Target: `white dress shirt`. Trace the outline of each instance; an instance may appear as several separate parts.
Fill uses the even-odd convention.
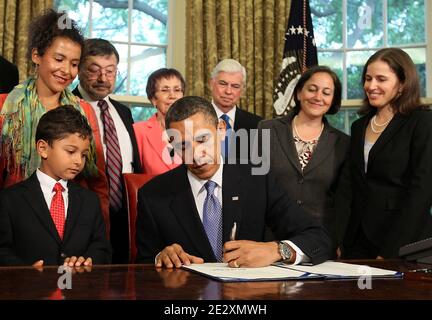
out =
[[[230,111],[226,113],[229,118],[229,120],[232,130],[234,130],[234,126],[236,109],[238,107],[234,106]],[[218,118],[220,119],[220,117],[224,114],[216,105],[212,99],[212,104],[216,112]]]
[[[203,221],[203,210],[205,199],[207,195],[206,189],[204,185],[208,180],[204,180],[200,179],[194,175],[188,170],[187,173],[188,178],[196,205],[201,221]],[[223,161],[221,158],[221,162],[218,169],[213,176],[209,180],[211,180],[217,184],[214,190],[215,195],[219,202],[222,208],[223,203],[222,198],[222,189],[223,165]]]
[[[53,190],[55,184],[58,182],[61,184],[64,189],[62,193],[63,200],[65,209],[65,220],[67,216],[68,206],[68,192],[67,181],[62,179],[57,181],[51,177],[44,173],[38,168],[36,172],[36,175],[39,181],[48,209],[50,209],[51,203],[55,193]]]
[[[114,123],[119,142],[120,149],[122,160],[122,173],[132,173],[133,152],[131,139],[125,125],[117,111],[111,102],[108,95],[104,99],[108,104],[108,109]],[[92,100],[84,89],[78,84],[78,89],[84,100],[90,104],[95,112],[98,122],[99,129],[101,133],[102,142],[105,159],[106,159],[106,144],[103,138],[104,134],[104,128],[103,123],[101,117],[101,111],[97,101]]]

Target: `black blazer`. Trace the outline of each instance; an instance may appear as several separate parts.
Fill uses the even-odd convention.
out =
[[[236,131],[243,128],[248,130],[255,129],[257,128],[258,124],[262,119],[262,118],[256,115],[236,107],[235,118],[234,127],[234,131]]]
[[[133,153],[133,160],[132,165],[134,173],[142,173],[142,168],[138,148],[135,133],[133,127],[134,122],[131,111],[128,107],[113,99],[109,98],[111,102],[115,108],[123,122],[129,134],[131,140]],[[75,95],[82,98],[82,96],[79,91],[77,86],[72,92]]]
[[[72,182],[68,181],[68,210],[66,220],[64,237],[63,242],[59,236],[44,197],[35,172],[31,177],[9,188],[3,190],[0,194],[0,265],[31,265],[39,260],[43,260],[45,265],[61,265],[66,257],[76,256],[91,257],[94,264],[107,264],[111,262],[111,248],[106,236],[105,226],[100,207],[98,198],[96,194]]]
[[[312,259],[312,263],[320,263],[328,258],[330,241],[324,230],[299,208],[277,185],[273,177],[265,175],[251,175],[251,167],[247,165],[231,165],[225,164],[223,170],[223,242],[228,241],[233,224],[237,223],[237,239],[244,239],[263,242],[266,224],[270,227],[276,238],[290,240]],[[174,243],[180,244],[187,253],[203,258],[207,263],[216,261],[215,257],[198,213],[187,176],[187,169],[184,164],[174,169],[156,177],[140,189],[138,195],[138,214],[136,228],[138,256],[136,261],[154,263],[155,256],[165,247]]]
[[[17,67],[1,56],[0,57],[0,94],[5,93],[9,93],[19,82],[19,75]]]
[[[247,142],[241,134],[237,135],[237,137],[233,135],[230,138],[230,145],[229,150],[236,150],[235,156],[232,151],[229,152],[229,157],[233,159],[245,159],[249,161],[251,157],[251,147],[253,143],[255,136],[253,129],[257,129],[258,123],[263,119],[256,115],[236,107],[235,116],[234,127],[233,129],[236,133],[239,129],[243,129],[247,130]],[[247,144],[244,146],[241,144]],[[244,152],[248,152],[245,155]]]
[[[365,132],[373,113],[361,118],[352,124],[351,166],[353,194],[352,213],[344,244],[348,248],[354,243],[358,228],[361,226],[365,235],[379,250],[378,254],[386,258],[397,257],[399,248],[403,245],[432,236],[432,217],[431,213],[432,197],[432,111],[418,110],[409,115],[396,114],[371,149],[369,155],[367,169],[365,174],[364,150]]]
[[[326,227],[332,239],[334,247],[339,246],[345,233],[345,229],[349,216],[350,199],[348,155],[350,140],[349,136],[331,126],[324,117],[324,129],[310,161],[302,172],[292,132],[292,123],[295,113],[291,112],[286,117],[261,121],[258,126],[259,130],[266,129],[270,130],[270,144],[264,145],[263,150],[267,149],[270,165],[270,169],[278,179],[289,197]]]

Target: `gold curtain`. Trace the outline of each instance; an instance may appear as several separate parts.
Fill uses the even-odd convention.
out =
[[[211,98],[209,84],[210,74],[215,65],[222,59],[231,58],[238,60],[247,70],[247,85],[240,103],[241,108],[266,118],[271,118],[273,114],[273,89],[278,77],[283,56],[284,37],[291,0],[187,0],[186,5],[186,72],[187,94]]]
[[[27,57],[27,41],[28,27],[31,20],[45,10],[51,8],[54,0],[0,0],[0,54],[8,60],[16,64],[19,70],[20,77],[20,81],[25,79],[31,70],[31,64]]]

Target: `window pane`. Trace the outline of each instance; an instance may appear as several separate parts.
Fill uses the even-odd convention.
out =
[[[318,60],[320,65],[323,65],[328,67],[332,69],[338,76],[341,82],[342,82],[343,72],[343,53],[341,52],[331,52],[319,51],[318,54]]]
[[[362,0],[347,0],[347,43],[349,48],[362,48],[379,47],[383,46],[383,14],[382,10],[383,4],[382,0],[368,1],[366,2]]]
[[[425,5],[424,1],[410,1],[388,0],[388,41],[390,45],[421,43],[425,43]]]
[[[415,64],[419,75],[421,94],[421,96],[425,97],[426,95],[426,49],[424,48],[414,48],[410,49],[404,49],[404,50],[411,58]]]
[[[166,66],[166,48],[164,47],[133,46],[131,46],[131,54],[130,67],[131,73],[130,94],[135,95],[146,96],[146,92],[145,90],[147,82],[148,76],[154,71],[158,69]]]
[[[128,82],[129,80],[127,75],[128,73],[128,67],[127,63],[128,55],[128,45],[119,44],[113,43],[113,44],[116,48],[119,54],[120,60],[119,64],[118,65],[118,72],[116,80],[116,83],[114,91],[115,94],[121,94],[125,95],[128,94]]]
[[[132,30],[132,41],[137,42],[157,44],[167,44],[167,23],[168,5],[167,0],[158,1],[154,0],[152,1],[134,1],[132,16],[133,25]]]
[[[69,17],[74,20],[83,31],[84,36],[89,36],[89,20],[90,6],[89,1],[85,0],[76,0],[72,1],[68,0],[56,0],[54,3],[54,7],[56,11],[66,11]]]
[[[351,126],[353,122],[359,118],[360,118],[360,115],[356,112],[358,112],[358,108],[342,108],[337,114],[325,116],[331,125],[349,135],[350,135]]]
[[[342,47],[342,0],[311,0],[310,3],[315,39],[318,48],[328,48],[337,49]]]
[[[351,133],[351,126],[353,122],[361,117],[358,113],[358,110],[360,109],[354,108],[349,108],[351,109],[346,109],[348,114],[348,125],[347,123],[348,130],[345,131],[346,133],[350,135]]]
[[[98,2],[94,1],[92,14],[93,28],[92,37],[99,38],[103,38],[109,40],[128,41],[128,1],[120,2],[125,6],[119,9],[117,4],[115,8],[110,8],[108,4],[106,6],[102,6],[106,1],[100,1]]]
[[[346,110],[342,109],[339,112],[333,115],[326,115],[326,117],[330,124],[337,129],[341,130],[341,131],[345,132],[345,126]]]
[[[132,115],[134,122],[144,121],[149,119],[152,115],[156,113],[156,108],[155,108],[150,105],[132,105],[130,106],[132,114]]]
[[[348,52],[347,55],[347,99],[362,99],[364,96],[363,91],[363,87],[361,81],[361,77],[363,70],[363,68],[367,60],[375,51],[357,51],[353,52]]]

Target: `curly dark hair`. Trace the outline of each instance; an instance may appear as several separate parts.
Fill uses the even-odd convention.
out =
[[[39,16],[32,20],[29,26],[28,41],[28,59],[31,60],[32,49],[36,49],[39,56],[43,56],[48,48],[49,48],[56,37],[63,37],[67,38],[83,47],[84,43],[84,38],[82,34],[81,29],[77,26],[76,22],[68,17],[66,12],[57,12],[52,9],[49,9]]]

